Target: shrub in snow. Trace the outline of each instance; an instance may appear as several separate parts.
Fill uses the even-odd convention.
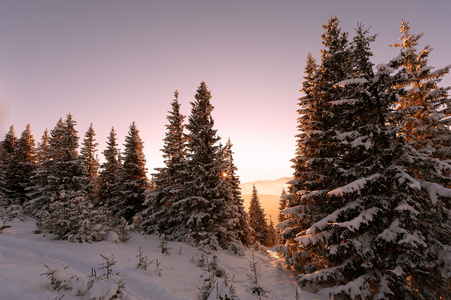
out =
[[[148,269],[148,266],[154,261],[148,262],[148,257],[146,254],[144,257],[141,247],[139,247],[139,254],[137,256],[139,260],[138,264],[137,265],[137,269],[146,270]]]
[[[100,254],[103,260],[103,261],[100,265],[99,270],[105,270],[105,273],[99,276],[96,273],[94,269],[92,269],[92,273],[89,280],[87,284],[87,290],[80,292],[80,295],[88,295],[90,300],[99,300],[114,299],[118,298],[123,294],[122,289],[126,286],[119,274],[119,272],[113,274],[112,268],[116,263],[114,258],[114,254],[107,256]]]
[[[238,242],[232,242],[229,244],[228,251],[228,252],[239,255],[240,256],[244,256],[244,248],[242,244]]]
[[[159,275],[158,276],[162,277],[160,276],[162,276],[162,272],[163,268],[159,265],[161,265],[161,260],[160,262],[157,258],[156,262],[155,273]]]
[[[172,249],[169,247],[164,234],[161,234],[159,238],[160,238],[160,243],[158,247],[159,248],[161,249],[161,253],[167,255],[171,255],[170,250]]]
[[[73,289],[72,282],[73,280],[77,281],[78,279],[79,278],[75,275],[71,275],[65,270],[69,267],[67,266],[62,269],[55,269],[51,268],[46,265],[45,266],[48,271],[39,275],[43,276],[41,275],[46,275],[50,282],[51,287],[52,286],[53,290],[59,291],[63,290],[64,291],[69,291]]]
[[[255,261],[254,253],[252,251],[252,260],[253,261],[249,260],[249,264],[251,273],[247,275],[250,282],[250,284],[248,288],[250,292],[258,297],[258,299],[261,299],[267,295],[268,291],[266,290],[260,285],[259,280],[261,277],[260,270],[259,272],[258,265],[259,263]]]
[[[14,204],[9,206],[5,209],[5,210],[1,212],[0,216],[6,221],[10,221],[14,219],[21,221],[25,221],[25,216],[23,212],[23,209],[21,205]]]
[[[67,270],[68,266],[61,269],[54,269],[45,265],[48,271],[42,274],[47,276],[54,291],[63,291],[67,293],[71,293],[75,296],[86,298],[92,300],[98,300],[117,299],[123,294],[122,289],[126,286],[119,274],[119,272],[113,273],[112,268],[116,262],[114,259],[114,255],[108,256],[101,255],[104,261],[100,265],[99,270],[105,270],[104,274],[98,275],[94,268],[92,270],[88,280],[86,281],[79,276],[70,274]]]
[[[130,234],[133,227],[133,225],[131,225],[127,222],[125,218],[121,217],[120,219],[120,223],[116,226],[115,230],[118,235],[119,241],[124,243],[128,241],[130,238]]]
[[[203,284],[199,287],[199,291],[201,295],[202,300],[208,300],[216,284],[216,279],[214,275],[215,274],[207,273],[206,272],[206,276],[204,275],[205,278],[204,279]]]
[[[0,232],[5,229],[10,227],[12,227],[8,225],[4,225],[3,221],[0,219]]]
[[[213,256],[210,263],[207,256],[203,252],[200,260],[202,264],[198,264],[199,267],[207,267],[206,272],[200,276],[203,278],[203,282],[199,289],[202,299],[210,300],[217,299],[229,300],[237,298],[236,291],[227,274],[224,269],[219,267],[218,258],[216,255]],[[223,279],[223,281],[217,280],[219,279]]]

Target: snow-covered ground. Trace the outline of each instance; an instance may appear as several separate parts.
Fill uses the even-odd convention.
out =
[[[81,296],[76,295],[76,290],[85,285],[93,268],[97,270],[97,276],[103,274],[105,270],[99,270],[99,265],[104,261],[101,255],[108,256],[113,254],[117,262],[112,268],[113,274],[118,272],[125,284],[123,291],[123,299],[177,300],[186,299],[200,299],[199,287],[203,286],[207,267],[199,267],[198,263],[202,256],[199,250],[182,243],[168,242],[171,254],[167,255],[161,253],[160,240],[157,236],[145,236],[134,233],[128,243],[116,243],[111,240],[89,244],[80,244],[56,240],[41,234],[34,234],[35,223],[32,218],[24,222],[14,221],[7,223],[12,226],[0,232],[0,300],[25,299],[29,300],[38,299],[46,300],[53,299],[76,299],[89,299],[100,294],[99,289],[109,289],[108,283],[104,287],[97,286]],[[253,251],[261,277],[258,284],[269,292],[264,299],[295,299],[296,284],[290,271],[277,269],[278,259],[273,253],[268,255],[261,251]],[[259,299],[249,291],[250,282],[248,277],[251,273],[249,263],[252,258],[252,250],[246,250],[245,255],[241,256],[224,251],[216,253],[219,267],[225,271],[236,290],[237,299]],[[60,279],[64,273],[67,279],[74,276],[68,285],[73,286],[72,290],[53,291],[46,275],[40,275],[48,271],[47,267],[56,270]],[[147,255],[149,264],[147,270],[137,269],[139,249],[141,247],[143,256]],[[308,300],[317,299],[321,300],[326,298],[299,290],[299,299]],[[223,284],[223,278],[217,278],[218,285]],[[214,254],[209,254],[208,258],[211,263]],[[159,272],[156,267],[157,259],[160,264]]]

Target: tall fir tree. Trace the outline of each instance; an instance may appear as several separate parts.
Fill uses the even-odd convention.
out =
[[[279,221],[279,223],[283,222],[286,220],[286,216],[283,212],[284,209],[287,208],[287,204],[286,193],[285,189],[282,189],[281,196],[279,200],[279,212],[277,220]]]
[[[41,163],[49,158],[49,133],[47,129],[45,129],[45,130],[42,137],[41,136],[41,141],[38,145],[36,150],[37,154],[37,159],[38,165],[41,165]]]
[[[282,236],[282,232],[281,228],[285,227],[284,226],[284,221],[288,219],[289,218],[285,215],[284,210],[288,207],[287,200],[287,194],[285,190],[283,187],[279,201],[279,213],[277,217],[278,222],[276,226],[276,231],[278,239],[278,244],[284,244],[284,240]]]
[[[48,156],[42,160],[31,179],[33,183],[33,187],[30,191],[29,195],[30,199],[26,206],[29,213],[34,215],[40,210],[48,210],[51,204],[57,201],[69,205],[73,199],[80,197],[84,199],[86,196],[86,188],[89,181],[84,164],[78,152],[78,138],[76,128],[75,130],[76,123],[71,114],[68,114],[65,120],[60,119],[50,133],[48,144]]]
[[[423,34],[414,35],[410,33],[410,27],[408,22],[402,21],[400,31],[403,35],[399,38],[400,42],[392,45],[392,47],[397,47],[401,50],[397,64],[406,69],[410,79],[404,86],[408,92],[398,102],[397,109],[401,116],[402,133],[409,146],[426,155],[437,162],[431,167],[442,169],[440,177],[434,178],[428,178],[428,180],[439,180],[442,185],[451,186],[447,175],[448,171],[443,168],[443,163],[449,164],[451,160],[451,132],[450,127],[451,101],[447,94],[451,87],[439,87],[438,85],[445,75],[449,73],[451,65],[436,70],[428,64],[429,55],[433,49],[429,46],[425,46],[420,52],[416,49]],[[432,172],[424,165],[416,164],[417,176],[427,176]]]
[[[111,130],[107,140],[107,145],[103,153],[105,160],[100,167],[99,183],[98,200],[98,204],[108,207],[112,207],[116,203],[119,201],[120,197],[119,193],[120,189],[120,177],[122,165],[121,163],[120,152],[118,148],[117,135],[113,127]]]
[[[34,173],[37,166],[37,157],[35,141],[31,131],[29,123],[25,129],[22,133],[18,141],[17,146],[17,151],[15,157],[16,166],[15,170],[16,184],[17,198],[15,202],[21,205],[28,201],[28,192],[32,187],[31,177]]]
[[[335,84],[341,81],[350,79],[353,73],[351,61],[351,51],[348,40],[348,33],[341,31],[338,18],[332,17],[323,28],[325,33],[321,36],[324,47],[321,51],[321,62],[319,66],[311,53],[307,57],[302,91],[305,96],[299,99],[298,120],[298,128],[296,156],[292,161],[294,170],[293,179],[289,183],[286,199],[288,207],[297,207],[302,204],[310,211],[309,215],[301,212],[287,214],[287,218],[282,225],[283,235],[286,244],[283,250],[289,262],[295,269],[302,270],[306,261],[315,259],[307,255],[314,255],[314,253],[299,251],[298,246],[294,239],[299,233],[318,221],[326,214],[330,213],[335,209],[328,203],[327,191],[339,186],[345,179],[341,176],[340,157],[343,153],[343,146],[336,138],[336,128],[343,120],[340,116],[344,113],[333,102],[341,97]],[[310,195],[309,191],[317,191]],[[306,197],[310,198],[308,203]]]
[[[97,202],[98,190],[98,179],[99,163],[97,155],[96,155],[98,143],[96,141],[95,136],[95,132],[91,123],[86,133],[82,143],[82,147],[80,151],[82,159],[87,170],[87,174],[90,182],[87,187],[87,191],[88,197],[90,201]]]
[[[134,121],[129,128],[128,136],[125,137],[124,151],[123,156],[123,163],[120,175],[120,186],[118,202],[112,204],[111,209],[114,215],[120,218],[123,217],[128,223],[132,223],[137,213],[143,210],[143,204],[146,198],[146,194],[149,187],[149,182],[146,173],[146,159],[143,151],[144,145],[139,135],[139,131]]]
[[[51,132],[48,141],[48,153],[37,169],[32,179],[34,187],[30,194],[32,200],[27,204],[28,211],[36,216],[38,230],[45,231],[55,234],[58,239],[65,239],[75,242],[90,242],[104,239],[110,228],[106,225],[107,215],[103,208],[95,209],[91,202],[87,200],[88,192],[89,178],[84,158],[79,155],[78,150],[79,146],[77,132],[75,128],[76,123],[71,114],[68,114],[65,120],[60,119],[55,127]]]
[[[15,133],[14,127],[15,126],[11,125],[9,130],[5,136],[4,140],[1,143],[1,151],[3,167],[3,177],[4,185],[2,186],[2,190],[4,197],[4,201],[6,205],[15,204],[15,200],[17,197],[16,184],[17,182],[15,176],[17,143],[17,139]]]
[[[270,230],[266,219],[266,215],[262,207],[258,196],[258,192],[254,184],[253,186],[251,200],[250,198],[249,215],[249,225],[253,228],[256,241],[265,246],[273,246],[272,241]]]
[[[187,126],[188,132],[186,171],[184,179],[182,199],[173,204],[175,214],[179,225],[174,230],[173,237],[191,244],[216,249],[227,249],[232,242],[240,242],[235,226],[238,220],[234,219],[234,209],[229,205],[233,202],[228,183],[223,176],[224,168],[223,156],[220,145],[218,143],[220,139],[217,135],[217,130],[213,129],[214,123],[211,113],[214,107],[210,104],[211,94],[205,83],[201,82],[196,94]]]
[[[234,163],[232,145],[230,138],[222,149],[223,154],[222,158],[224,165],[222,175],[228,184],[232,199],[229,207],[235,215],[231,217],[238,220],[234,228],[238,236],[238,240],[244,245],[247,246],[254,243],[252,227],[248,223],[248,215],[245,210],[244,205],[244,201],[241,196],[240,180],[238,175],[236,173],[238,170]]]
[[[154,188],[146,201],[148,208],[144,213],[143,225],[146,231],[150,233],[155,233],[164,234],[167,239],[174,239],[172,232],[176,224],[176,217],[173,210],[173,204],[179,200],[184,176],[184,171],[186,168],[186,137],[184,133],[184,121],[185,117],[180,113],[179,92],[175,90],[174,95],[174,99],[171,104],[172,109],[167,117],[169,123],[166,127],[166,132],[164,140],[164,145],[162,149],[165,167],[156,169],[157,173],[153,174],[153,180]]]
[[[289,208],[284,211],[289,215],[301,216],[300,221],[292,218],[284,222],[286,226],[284,234],[291,248],[284,248],[289,263],[302,273],[297,279],[302,286],[309,286],[323,294],[339,299],[382,299],[391,298],[414,299],[429,299],[449,296],[446,283],[446,271],[450,268],[444,257],[449,250],[449,224],[446,210],[437,199],[451,196],[451,189],[415,177],[415,172],[406,166],[409,161],[425,161],[425,157],[405,145],[396,121],[398,117],[393,108],[400,97],[404,96],[403,86],[408,77],[405,71],[394,68],[397,64],[396,59],[387,65],[379,64],[373,74],[368,43],[375,39],[359,26],[352,47],[353,78],[336,82],[337,98],[331,103],[344,113],[335,126],[336,135],[331,139],[341,143],[336,162],[341,171],[335,175],[340,186],[330,185],[320,190],[314,188],[308,183],[301,188],[292,184],[304,182],[301,177],[309,174],[305,171],[296,174],[289,191],[290,197]],[[311,123],[301,116],[299,120],[299,129],[309,131]],[[295,170],[307,170],[302,160],[295,160]],[[301,145],[298,153],[303,154],[305,148]],[[316,199],[322,195],[320,204]],[[309,160],[315,160],[314,154]],[[294,237],[292,231],[298,232]]]

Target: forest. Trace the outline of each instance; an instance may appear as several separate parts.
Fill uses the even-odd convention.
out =
[[[36,234],[51,233],[58,239],[79,243],[104,241],[110,231],[115,231],[124,243],[132,232],[157,235],[168,241],[181,242],[210,251],[226,250],[235,253],[256,245],[278,252],[288,268],[296,272],[296,279],[300,288],[337,299],[449,299],[451,295],[451,117],[450,87],[440,87],[440,81],[451,70],[451,65],[435,69],[427,64],[432,47],[417,48],[421,35],[410,34],[409,22],[401,22],[399,42],[391,46],[399,49],[399,55],[386,63],[373,65],[371,43],[377,38],[360,24],[352,38],[340,26],[338,18],[332,16],[324,26],[320,59],[308,54],[299,100],[297,144],[292,162],[293,177],[280,199],[280,213],[276,225],[267,219],[254,186],[249,211],[245,211],[230,139],[223,144],[214,127],[212,97],[205,82],[199,84],[188,118],[181,114],[177,90],[170,104],[162,152],[165,166],[157,169],[148,178],[142,141],[136,124],[132,121],[121,152],[113,127],[102,154],[105,160],[100,164],[94,128],[91,124],[80,144],[74,117],[69,113],[36,143],[29,124],[19,137],[12,125],[0,145],[0,206],[4,229],[8,227],[6,220],[23,215],[36,219]],[[208,298],[213,288],[201,297]]]

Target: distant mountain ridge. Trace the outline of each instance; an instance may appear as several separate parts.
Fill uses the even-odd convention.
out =
[[[252,194],[252,186],[255,184],[258,194],[265,194],[276,195],[280,196],[282,189],[287,190],[288,184],[286,183],[292,179],[291,177],[284,177],[274,180],[260,180],[252,182],[242,183],[240,186],[242,194]]]
[[[277,218],[279,211],[279,202],[281,193],[284,188],[287,192],[288,183],[293,177],[283,177],[275,180],[260,180],[252,182],[248,182],[240,184],[242,195],[243,200],[244,198],[244,205],[247,212],[249,207],[250,200],[252,193],[252,188],[254,184],[257,190],[258,196],[262,206],[264,210],[268,220],[271,215],[274,224],[278,224]]]

